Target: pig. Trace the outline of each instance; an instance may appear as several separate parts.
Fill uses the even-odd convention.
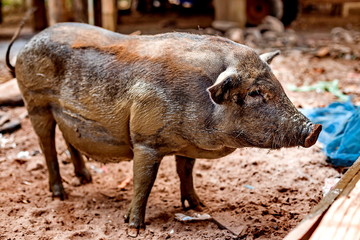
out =
[[[226,156],[238,148],[251,147],[277,149],[283,147],[302,146],[306,148],[316,143],[322,125],[312,123],[294,107],[268,65],[279,51],[258,55],[253,49],[221,37],[172,32],[156,35],[133,36],[116,33],[91,25],[76,23],[60,23],[44,30],[33,37],[18,54],[15,68],[8,63],[11,71],[15,74],[33,127],[37,135],[48,169],[51,195],[63,200],[67,197],[61,179],[55,146],[55,125],[59,127],[70,153],[76,175],[82,183],[91,183],[91,175],[84,163],[83,156],[105,163],[133,160],[133,169],[134,194],[125,220],[129,223],[129,229],[136,230],[144,228],[145,208],[163,156],[175,155],[177,171],[180,179],[181,202],[183,207],[200,210],[203,204],[194,189],[192,171],[196,158],[216,159]]]

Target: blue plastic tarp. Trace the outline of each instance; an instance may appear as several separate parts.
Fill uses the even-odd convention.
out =
[[[323,128],[318,140],[325,145],[323,149],[327,157],[328,162],[336,166],[351,166],[357,159],[360,155],[360,108],[352,104],[350,100],[343,103],[337,102],[333,103],[328,106],[323,108],[305,109],[301,110],[311,121],[318,124],[322,124]]]

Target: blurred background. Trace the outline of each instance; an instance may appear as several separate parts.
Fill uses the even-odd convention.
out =
[[[114,31],[128,31],[141,29],[145,33],[151,33],[168,29],[205,28],[212,26],[213,20],[221,20],[237,22],[230,27],[258,26],[266,16],[272,16],[278,19],[286,26],[300,27],[304,18],[316,18],[316,21],[309,19],[311,24],[319,26],[343,25],[353,22],[359,25],[360,1],[354,0],[320,0],[316,1],[308,0],[0,0],[0,23],[8,25],[16,24],[27,9],[33,7],[37,9],[29,23],[34,31],[38,31],[57,22],[72,21],[89,23],[107,28]],[[223,31],[224,25],[223,28],[218,30]]]
[[[223,36],[255,48],[283,47],[308,47],[305,38],[309,36],[317,38],[322,37],[326,34],[331,34],[339,40],[344,40],[348,43],[355,43],[360,36],[345,31],[356,31],[360,29],[360,0],[320,0],[316,1],[306,0],[0,0],[0,82],[6,81],[9,77],[4,70],[4,53],[7,42],[15,32],[19,23],[28,9],[37,8],[28,21],[19,41],[15,45],[15,52],[35,33],[58,22],[74,21],[88,23],[126,34],[152,34],[170,31],[182,31]]]

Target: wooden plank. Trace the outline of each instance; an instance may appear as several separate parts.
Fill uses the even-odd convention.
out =
[[[332,190],[321,200],[303,220],[299,225],[284,238],[284,240],[294,240],[298,239],[301,240],[305,240],[309,239],[322,220],[322,219],[327,211],[337,198],[344,196],[347,196],[352,190],[358,182],[360,178],[360,159],[359,157],[353,165],[344,175]]]
[[[358,182],[355,188],[348,195],[342,196],[334,202],[321,221],[319,225],[309,240],[320,240],[324,239],[329,240],[359,240],[360,238],[360,182]]]
[[[344,239],[360,239],[360,230],[358,227],[357,229],[353,227],[348,230],[346,235],[345,235]],[[357,213],[353,219],[353,222],[359,223],[360,221],[360,214],[358,214],[360,210],[359,207],[355,210],[356,212]]]
[[[354,187],[357,182],[360,178],[360,157],[353,165],[344,175],[336,185],[333,190],[332,190],[320,201],[318,205],[314,207],[310,214],[308,215],[306,219],[311,218],[311,217],[322,213],[329,208],[331,204],[335,201],[337,197],[348,194]]]
[[[320,214],[318,215],[306,220],[307,221],[302,221],[299,225],[286,236],[283,240],[303,240],[308,239],[312,236],[311,235],[315,230],[321,220],[323,216]]]

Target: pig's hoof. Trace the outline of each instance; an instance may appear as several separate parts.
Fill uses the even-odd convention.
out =
[[[193,209],[197,211],[202,211],[203,209],[201,208],[206,206],[200,201],[199,197],[195,194],[191,195],[182,197],[181,201],[182,203],[182,208],[185,210]],[[185,202],[189,203],[188,204],[188,206],[186,206]]]
[[[125,222],[125,223],[129,223],[129,226],[127,232],[128,236],[132,237],[136,237],[139,233],[140,230],[140,232],[143,231],[145,228],[145,223],[139,218],[130,218],[130,210],[127,215],[124,216]]]
[[[129,225],[129,229],[135,229],[139,230],[140,229],[144,230],[145,229],[145,225],[144,222],[140,221],[141,220],[137,220],[133,219],[135,220],[130,221]]]
[[[139,229],[133,228],[129,228],[128,227],[127,232],[128,237],[136,238],[139,234]]]
[[[93,182],[92,181],[92,177],[90,173],[87,169],[84,169],[84,170],[80,172],[76,172],[75,174],[78,178],[81,184],[85,184]]]
[[[143,230],[145,229],[144,216],[134,216],[134,214],[132,212],[132,205],[128,210],[127,214],[125,216],[124,214],[124,219],[125,223],[129,223],[129,230],[132,229]],[[137,235],[139,232],[140,231],[137,231]],[[134,231],[132,230],[131,232],[133,233]]]
[[[140,234],[144,232],[144,229],[140,228],[142,229],[138,229],[129,227],[127,230],[127,233],[128,237],[135,238]]]
[[[63,184],[56,184],[52,186],[50,190],[52,193],[52,197],[55,198],[61,198],[59,199],[64,200],[68,198],[68,197],[62,185]]]

